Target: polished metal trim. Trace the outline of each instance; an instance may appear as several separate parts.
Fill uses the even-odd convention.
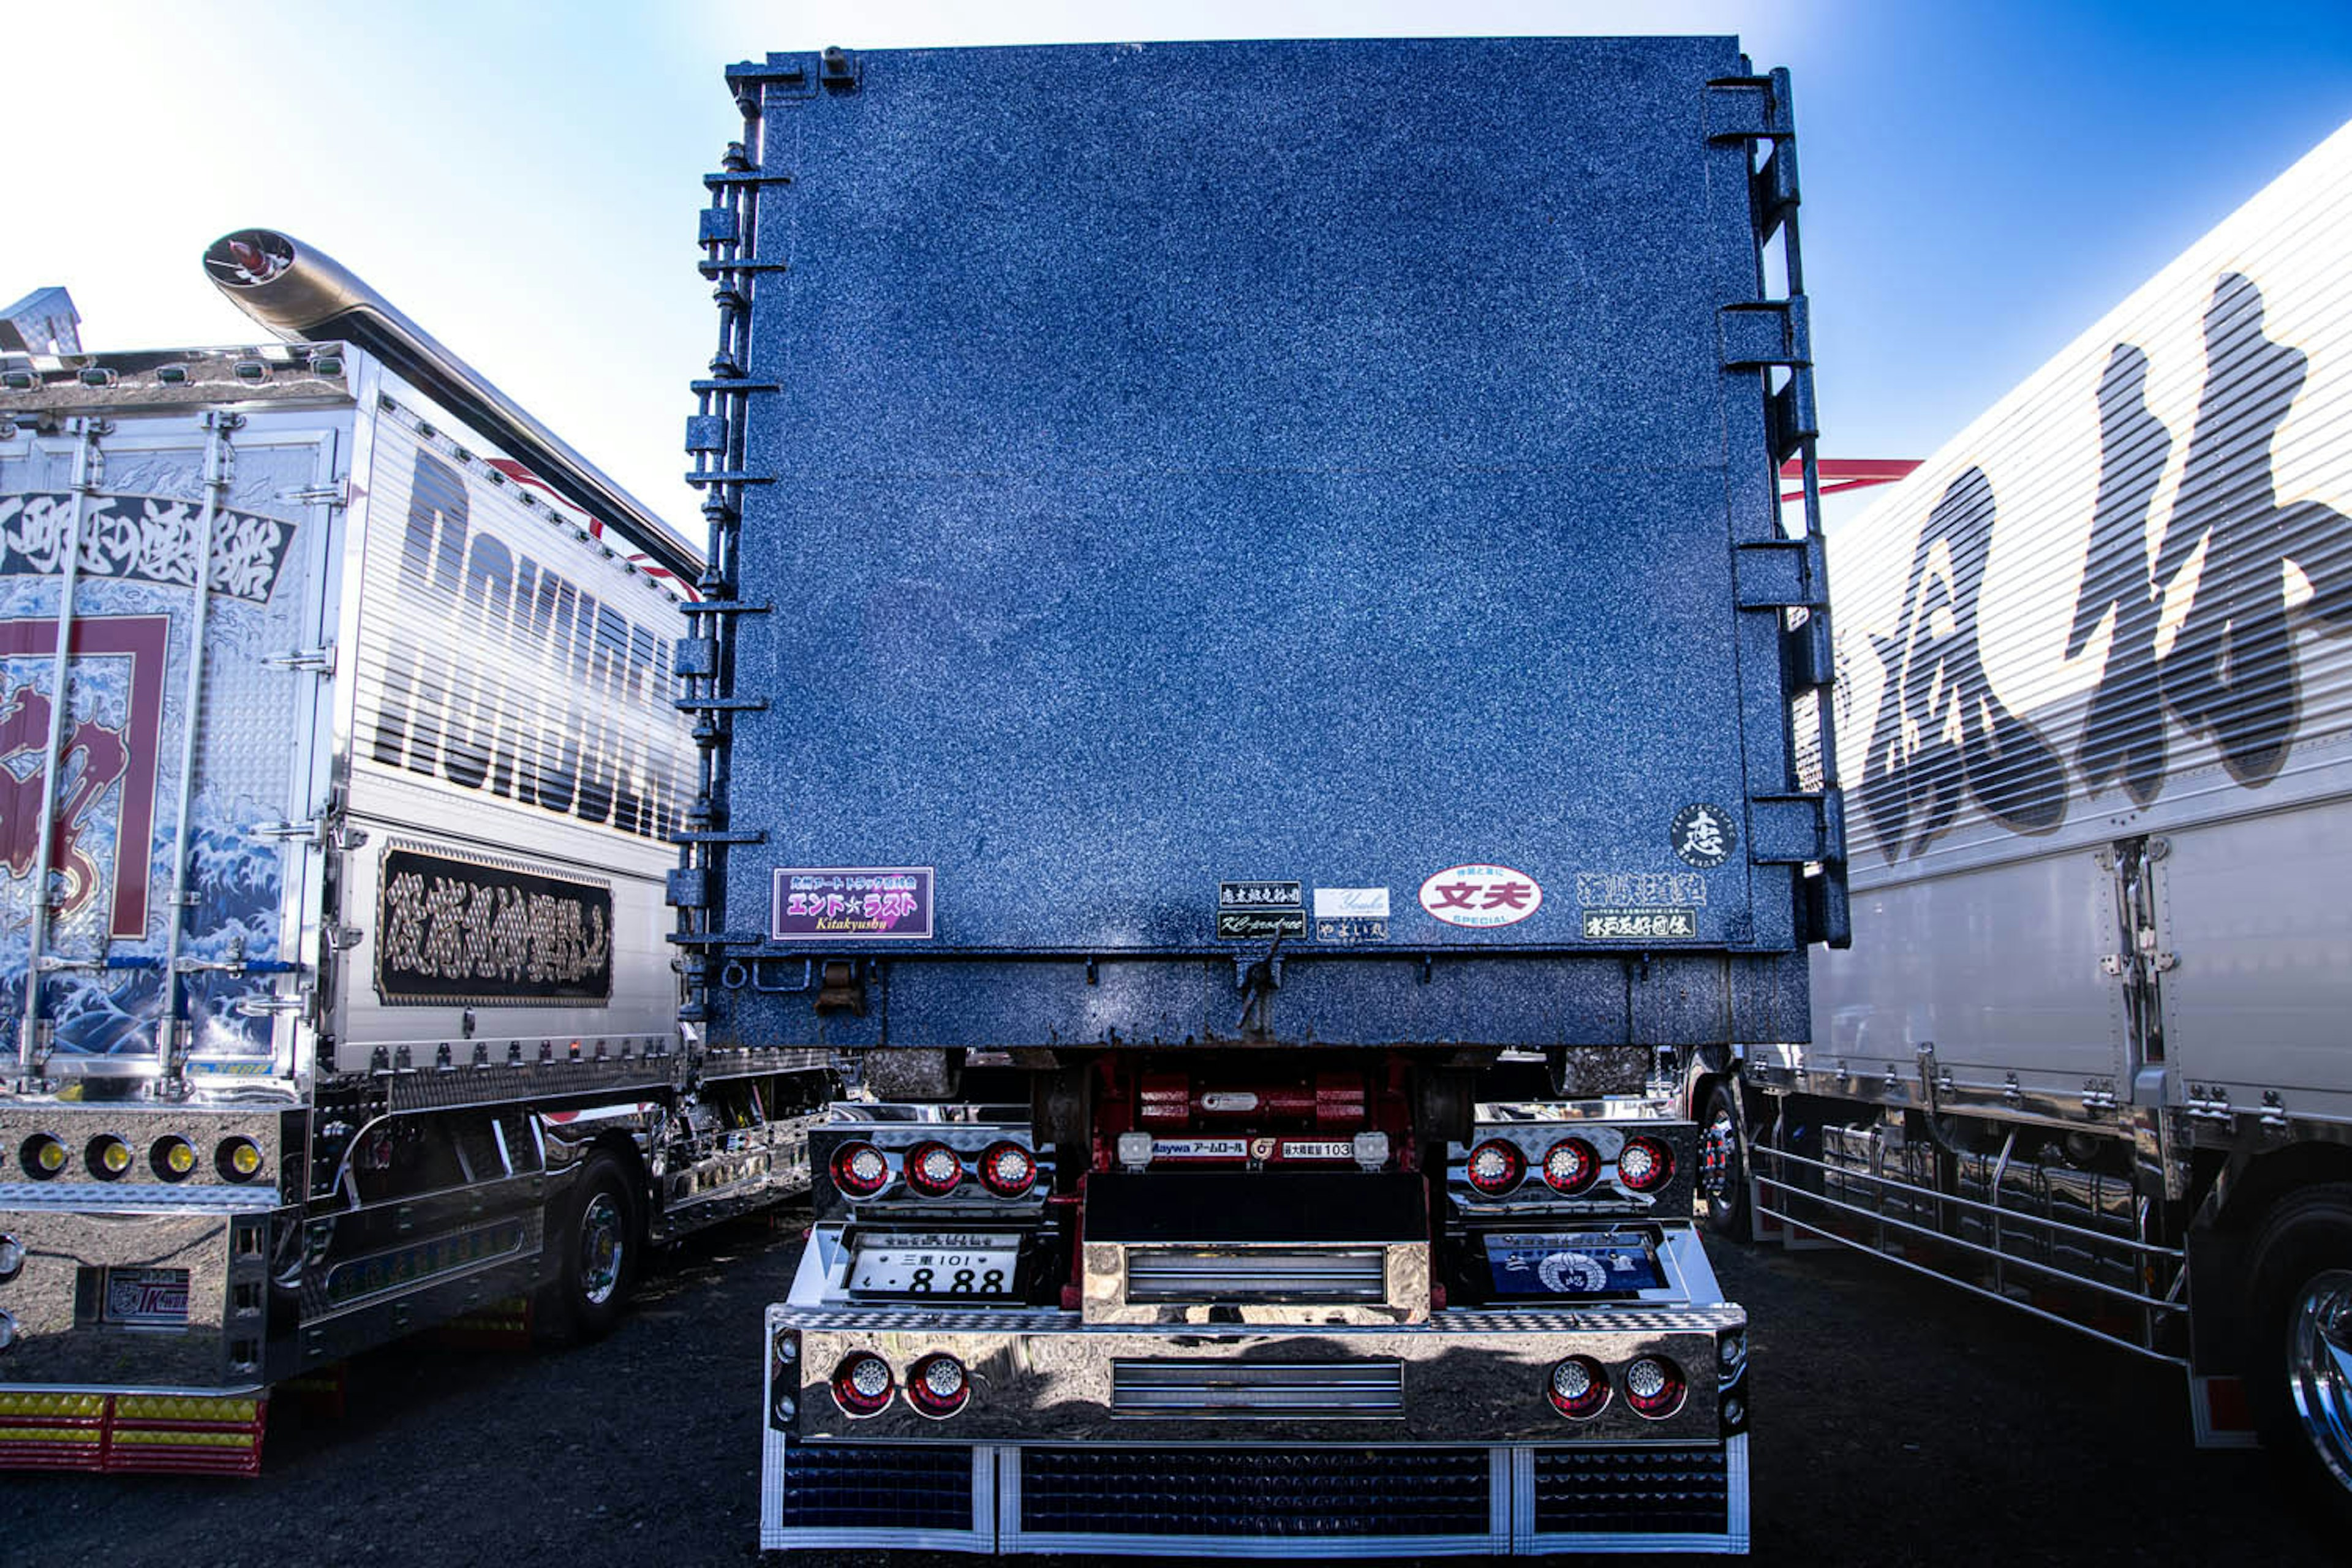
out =
[[[1335,1362],[1253,1362],[1172,1357],[1112,1359],[1110,1408],[1113,1416],[1158,1418],[1270,1419],[1379,1419],[1402,1416],[1405,1398],[1403,1361],[1393,1357],[1370,1357]]]

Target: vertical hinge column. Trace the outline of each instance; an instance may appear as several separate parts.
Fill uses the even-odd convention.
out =
[[[719,171],[704,177],[709,198],[699,217],[700,273],[711,281],[719,317],[718,342],[706,377],[693,382],[697,410],[688,420],[685,447],[694,468],[685,479],[700,491],[708,535],[704,571],[686,608],[688,634],[677,646],[674,666],[682,689],[676,705],[694,716],[691,731],[697,751],[696,788],[676,835],[679,862],[668,878],[667,899],[677,911],[674,934],[684,986],[680,1022],[699,1026],[712,1021],[711,967],[724,933],[728,847],[749,837],[729,828],[730,747],[736,713],[763,704],[734,694],[737,618],[770,607],[740,597],[738,559],[745,489],[772,479],[748,470],[747,426],[751,399],[777,392],[780,385],[751,379],[751,315],[761,277],[786,270],[786,261],[758,253],[761,194],[792,184],[792,175],[764,169],[763,100],[812,96],[819,89],[807,67],[780,55],[765,62],[730,66],[725,75],[743,121],[742,139],[729,145]]]
[[[190,581],[193,585],[175,831],[173,842],[173,889],[166,915],[166,946],[156,1023],[160,1092],[174,1098],[185,1089],[181,1080],[191,1030],[184,1025],[185,983],[177,967],[189,909],[190,837],[210,595],[210,573],[218,514],[233,477],[232,436],[247,423],[241,416],[217,411],[204,416],[206,437],[202,501]]]
[[[1719,313],[1722,365],[1728,371],[1755,374],[1764,398],[1765,446],[1775,498],[1784,465],[1796,461],[1801,477],[1801,511],[1793,519],[1782,506],[1776,537],[1738,542],[1735,562],[1738,606],[1777,616],[1788,745],[1782,780],[1750,778],[1750,860],[1799,866],[1797,924],[1799,939],[1843,948],[1851,938],[1842,791],[1838,779],[1832,688],[1835,668],[1822,530],[1809,301],[1804,291],[1799,230],[1800,193],[1789,72],[1777,68],[1769,74],[1715,79],[1706,87],[1705,125],[1710,143],[1738,145],[1747,151],[1748,211],[1757,247],[1756,298],[1731,301]],[[1764,298],[1776,241],[1785,298]]]
[[[43,963],[51,903],[50,882],[64,726],[72,705],[69,664],[81,544],[91,500],[103,484],[103,457],[99,444],[113,426],[100,417],[79,422],[70,487],[73,500],[58,566],[60,581],[52,659],[48,721],[42,763],[42,785],[33,833],[36,844],[33,875],[28,884],[27,958],[25,997],[19,1040],[19,1078],[28,1085],[42,1077],[47,1052],[42,1011],[44,980],[49,969]]]

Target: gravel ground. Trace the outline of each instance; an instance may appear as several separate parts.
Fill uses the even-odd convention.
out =
[[[756,1562],[760,1312],[787,1289],[805,1215],[786,1215],[775,1226],[742,1221],[689,1241],[656,1267],[623,1326],[603,1343],[562,1352],[462,1350],[424,1340],[392,1347],[353,1363],[342,1417],[275,1406],[263,1477],[253,1482],[10,1474],[0,1481],[0,1562],[252,1568],[257,1564],[647,1563],[671,1567]],[[2344,1561],[2345,1543],[2307,1524],[2273,1485],[2259,1454],[2194,1450],[2178,1373],[1853,1255],[1717,1248],[1725,1291],[1752,1314],[1754,1559],[1764,1563],[1972,1564],[2316,1563]],[[844,1552],[796,1562],[872,1562]]]

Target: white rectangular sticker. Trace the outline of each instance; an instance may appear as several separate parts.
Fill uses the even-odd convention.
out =
[[[1391,917],[1390,890],[1386,888],[1318,888],[1314,889],[1314,914],[1318,919],[1387,919]]]
[[[1151,1146],[1153,1161],[1197,1159],[1240,1160],[1247,1158],[1249,1153],[1248,1142],[1240,1138],[1191,1138],[1156,1139]]]

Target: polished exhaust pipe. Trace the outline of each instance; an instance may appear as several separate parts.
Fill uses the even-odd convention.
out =
[[[331,257],[278,230],[247,228],[219,237],[204,253],[205,270],[224,294],[267,330],[289,342],[346,341],[378,358],[408,382],[508,452],[563,499],[618,531],[631,545],[690,591],[701,573],[700,554],[652,511]]]

